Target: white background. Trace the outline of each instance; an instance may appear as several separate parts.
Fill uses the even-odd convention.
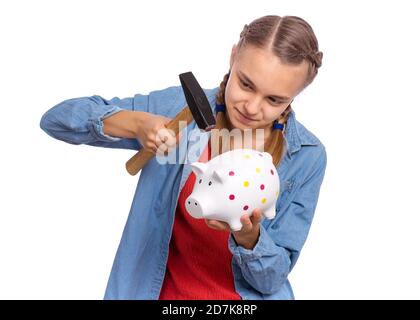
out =
[[[266,14],[297,15],[308,21],[316,33],[324,59],[318,78],[293,102],[298,119],[321,139],[328,151],[328,166],[313,224],[297,264],[290,277],[297,299],[420,299],[420,250],[419,161],[419,37],[420,23],[414,1],[177,1],[45,1],[0,1],[0,94],[1,108],[0,133],[2,138],[0,176],[0,299],[102,299],[114,257],[130,207],[137,178],[127,175],[124,164],[134,151],[70,145],[51,138],[38,127],[43,113],[56,104],[69,98],[98,94],[107,99],[128,97],[179,84],[178,73],[193,71],[203,88],[217,87],[228,69],[230,51],[245,23]]]

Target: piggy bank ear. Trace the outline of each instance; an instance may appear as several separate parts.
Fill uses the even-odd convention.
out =
[[[228,177],[228,172],[222,169],[217,169],[213,172],[212,176],[214,180],[220,182],[220,183],[224,183]]]
[[[268,159],[268,161],[269,159],[271,163],[273,160],[272,155],[271,154],[267,152],[263,152],[263,157]]]
[[[203,175],[206,170],[206,166],[207,167],[205,163],[195,162],[191,164],[192,170],[196,175],[196,176]]]

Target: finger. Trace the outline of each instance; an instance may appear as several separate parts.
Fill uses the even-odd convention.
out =
[[[252,230],[253,226],[252,221],[251,223],[250,216],[247,214],[246,214],[242,216],[240,220],[243,226],[241,230],[243,232],[248,232]]]
[[[166,152],[167,153],[168,152],[168,148],[165,144],[161,144],[157,149],[157,150],[156,154],[160,156],[164,156]]]
[[[145,149],[154,153],[156,153],[158,148],[156,144],[156,137],[151,135],[148,135],[147,138],[146,142],[143,145],[140,141],[141,146],[142,144],[144,148]]]
[[[162,116],[165,126],[166,125],[173,120],[172,118],[164,117]]]
[[[209,219],[205,219],[206,224],[210,227],[217,230],[228,230],[229,228],[229,226],[225,223],[217,220]]]
[[[165,131],[164,129],[160,129],[157,133],[155,139],[155,143],[158,147],[163,144],[164,144],[167,139],[167,134],[163,131]]]
[[[156,154],[158,150],[158,147],[155,145],[148,145],[144,147],[146,148],[144,149],[152,151],[155,155]]]
[[[225,226],[222,222],[215,220],[208,220],[208,225],[215,229],[219,230],[223,230],[227,228]]]
[[[157,155],[162,156],[167,156],[176,148],[174,147],[169,147],[164,144],[163,144],[159,146],[157,153]]]
[[[228,223],[221,221],[216,221],[226,230],[230,230],[230,225]]]
[[[175,147],[177,144],[177,138],[175,136],[169,135],[171,136],[168,136],[166,141],[164,143],[169,147]]]
[[[260,223],[262,219],[262,210],[258,208],[252,212],[252,214],[250,218],[253,225]]]
[[[156,139],[156,143],[159,147],[162,144],[164,144],[169,147],[174,147],[176,144],[176,137],[173,131],[166,128],[161,128],[163,129],[159,129],[157,135]]]
[[[156,135],[156,144],[159,145],[163,143],[166,143],[173,135],[171,134],[171,130],[166,129],[168,128],[163,127],[159,129],[158,128]]]
[[[220,230],[220,226],[216,225],[218,224],[214,222],[214,221],[206,219],[204,219],[206,224],[207,224],[207,226],[213,229]]]

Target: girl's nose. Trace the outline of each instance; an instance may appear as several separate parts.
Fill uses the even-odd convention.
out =
[[[255,100],[250,101],[245,105],[244,110],[247,113],[244,115],[251,117],[251,118],[259,113],[261,106],[260,107],[261,101],[257,99],[253,99]]]

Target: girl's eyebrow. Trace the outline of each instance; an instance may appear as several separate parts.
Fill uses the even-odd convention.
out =
[[[250,78],[246,76],[242,71],[238,70],[238,72],[241,76],[242,77],[250,84],[255,87],[254,83],[249,79]],[[291,98],[284,96],[271,95],[271,97],[277,98],[280,99],[288,100]]]

